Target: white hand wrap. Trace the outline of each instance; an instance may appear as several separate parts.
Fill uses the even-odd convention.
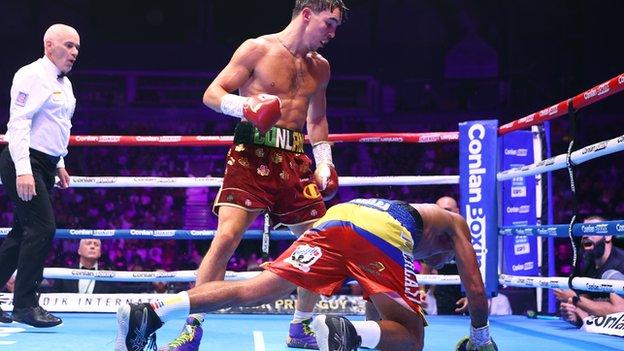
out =
[[[328,141],[320,141],[313,144],[313,154],[315,162],[317,166],[324,163],[333,166],[333,162],[331,150],[331,147]]]
[[[471,324],[470,331],[470,340],[478,349],[488,343],[491,339],[489,332],[489,323],[484,326],[479,328],[474,328]]]
[[[248,98],[232,94],[226,94],[221,100],[220,108],[222,113],[235,117],[242,118],[243,116],[243,108]]]

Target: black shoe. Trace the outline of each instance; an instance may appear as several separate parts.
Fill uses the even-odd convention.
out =
[[[152,350],[156,351],[156,338],[155,331],[160,328],[163,324],[149,303],[136,304],[132,303],[123,306],[119,308],[117,314],[118,330],[115,345],[115,351],[133,351]]]
[[[53,327],[58,325],[62,323],[61,319],[51,314],[40,306],[31,307],[19,308],[14,307],[12,314],[13,321],[21,323],[30,325],[34,327],[41,328]]]
[[[361,337],[358,336],[354,326],[347,318],[341,316],[319,315],[313,319],[312,326],[311,326],[315,333],[318,346],[320,351],[356,351],[361,344]]]
[[[0,323],[12,323],[12,319],[8,314],[8,313],[4,311],[0,308]]]

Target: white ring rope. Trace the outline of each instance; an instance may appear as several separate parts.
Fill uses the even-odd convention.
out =
[[[196,278],[196,270],[188,270],[165,272],[160,271],[146,272],[98,270],[86,270],[66,268],[45,268],[43,274],[45,279],[68,279],[72,280],[83,279],[122,282],[194,282]],[[499,283],[504,286],[509,286],[530,288],[569,289],[568,277],[552,277],[516,276],[501,274],[499,278]],[[581,277],[574,277],[572,281],[572,287],[579,290],[599,292],[609,292],[624,295],[624,280],[597,279]],[[459,275],[429,275],[415,274],[419,285],[457,285],[461,284]],[[225,280],[241,280],[253,278],[262,272],[259,271],[238,272],[226,271]]]
[[[194,282],[196,279],[196,270],[189,270],[165,272],[160,271],[146,272],[124,271],[94,270],[86,270],[66,268],[45,268],[43,274],[44,278],[49,279],[68,279],[72,280],[81,279],[98,280],[120,282]],[[423,275],[417,274],[416,276],[419,283],[429,285],[460,285],[460,280],[458,275]],[[231,271],[226,271],[225,280],[240,280],[249,279],[254,277],[261,273],[260,271],[237,272]]]
[[[569,289],[568,281],[570,277],[546,277],[524,276],[516,276],[501,274],[499,277],[499,284],[506,286],[540,288],[547,288],[552,289],[556,288],[563,289]],[[624,295],[624,280],[619,280],[597,279],[582,277],[574,277],[572,280],[572,287],[577,290],[615,293],[620,295]]]
[[[102,187],[109,188],[132,187],[155,187],[164,188],[185,187],[189,188],[196,187],[220,187],[222,183],[223,178],[219,177],[115,177],[95,177],[71,176],[70,187],[77,188],[87,188]],[[430,185],[459,184],[459,175],[432,175],[430,176],[370,176],[366,177],[344,176],[339,177],[339,184],[342,186],[381,186],[404,185]]]
[[[497,173],[497,180],[500,181],[508,180],[517,177],[521,177],[544,173],[550,171],[557,170],[567,167],[566,162],[567,154],[562,154],[543,160],[537,163],[516,168],[513,168]],[[571,159],[575,165],[577,165],[584,162],[604,155],[610,154],[624,150],[624,135],[608,140],[603,141],[590,145],[571,153]]]

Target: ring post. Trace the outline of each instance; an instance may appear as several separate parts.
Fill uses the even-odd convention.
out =
[[[472,244],[475,250],[480,271],[483,277],[487,296],[495,296],[498,291],[498,233],[497,182],[496,178],[497,164],[498,120],[483,120],[459,123],[460,191],[460,209],[469,226]]]

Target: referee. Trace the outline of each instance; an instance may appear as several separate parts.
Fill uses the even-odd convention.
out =
[[[0,246],[0,286],[4,285],[17,268],[13,305],[12,320],[36,327],[51,327],[61,324],[62,320],[51,314],[39,306],[37,291],[42,278],[44,260],[50,249],[56,227],[50,193],[54,185],[55,175],[59,177],[59,187],[68,188],[70,179],[65,167],[63,158],[67,153],[72,117],[76,102],[70,80],[65,76],[72,68],[76,60],[80,46],[80,37],[75,29],[63,24],[54,24],[48,28],[44,35],[44,56],[18,70],[14,77],[11,89],[10,116],[5,139],[9,144],[0,155],[0,176],[6,192],[15,206],[13,227]],[[0,311],[0,319],[6,319],[6,315]]]

